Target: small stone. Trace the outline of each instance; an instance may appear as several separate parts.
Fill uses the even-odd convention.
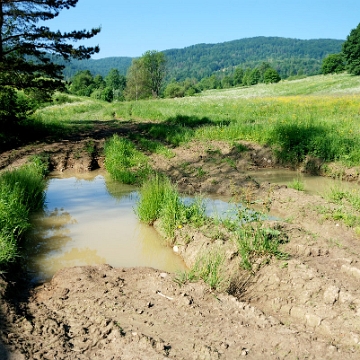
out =
[[[333,305],[339,298],[339,294],[340,290],[338,287],[334,286],[330,286],[329,289],[328,287],[324,293],[324,302],[327,304]]]
[[[358,278],[360,278],[360,269],[356,267],[352,266],[342,265],[341,270],[341,271]]]
[[[243,348],[241,354],[241,356],[247,356],[249,352],[249,350],[245,348]]]
[[[168,274],[166,273],[160,273],[160,277],[162,278],[166,278]]]
[[[309,326],[316,327],[320,325],[322,319],[318,316],[313,314],[308,314],[305,316],[306,320],[306,321]]]

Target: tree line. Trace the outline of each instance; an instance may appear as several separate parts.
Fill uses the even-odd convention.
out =
[[[141,57],[137,59],[133,59],[132,63],[128,70],[126,78],[116,68],[111,69],[105,78],[99,74],[93,76],[89,70],[85,70],[77,72],[68,85],[67,90],[71,93],[76,95],[92,97],[110,102],[115,100],[119,101],[128,100],[136,100],[159,97],[161,95],[162,87],[166,69],[166,60],[163,52],[153,51],[148,51]]]
[[[100,27],[87,30],[65,32],[53,31],[47,26],[39,25],[58,16],[61,10],[75,7],[79,0],[0,0],[0,119],[3,129],[26,119],[39,103],[50,100],[55,91],[68,91],[81,95],[91,96],[108,101],[119,100],[133,100],[151,98],[162,96],[189,96],[206,89],[236,86],[249,86],[262,82],[266,83],[279,81],[281,75],[275,61],[257,63],[252,67],[244,67],[241,57],[258,61],[255,55],[257,47],[278,54],[282,50],[274,44],[285,43],[292,39],[272,38],[270,46],[264,37],[254,38],[259,46],[247,46],[248,40],[242,42],[242,49],[237,41],[214,45],[201,44],[193,47],[197,49],[191,61],[201,67],[206,53],[215,61],[207,63],[212,72],[199,78],[193,77],[170,76],[165,70],[171,60],[185,68],[190,66],[189,60],[182,63],[182,53],[175,49],[167,52],[149,51],[137,59],[133,59],[125,77],[114,68],[105,76],[98,74],[93,76],[90,71],[84,71],[74,77],[67,86],[63,74],[65,65],[54,60],[60,58],[66,61],[73,59],[78,61],[88,59],[99,51],[99,47],[75,46],[76,41],[93,37],[101,31]],[[342,51],[326,56],[324,49],[318,49],[316,40],[292,44],[298,55],[307,55],[310,47],[312,52],[323,55],[323,73],[336,72],[346,70],[351,74],[360,75],[360,23],[357,28],[352,30],[346,41],[342,43]],[[228,63],[229,59],[224,52],[227,47],[233,51],[232,61],[237,61],[237,65]],[[282,61],[293,61],[283,54]],[[334,48],[340,44],[335,41],[330,41]],[[189,47],[184,52],[191,51]]]
[[[252,68],[244,68],[240,66],[236,67],[232,74],[224,75],[222,74],[218,75],[214,74],[208,77],[205,77],[199,81],[194,78],[189,78],[182,81],[177,81],[174,79],[164,88],[164,96],[172,98],[177,97],[191,96],[204,90],[217,89],[224,89],[234,87],[255,85],[259,83],[278,83],[281,79],[279,74],[268,62],[263,62],[260,66]]]
[[[117,69],[111,69],[107,76],[104,78],[100,75],[93,76],[89,70],[79,71],[71,80],[68,90],[72,94],[92,97],[110,102],[115,100],[119,101],[130,100],[136,100],[161,97],[159,96],[172,98],[177,97],[192,96],[204,90],[228,88],[235,86],[248,86],[255,85],[259,83],[274,83],[279,82],[281,78],[277,71],[268,63],[264,62],[259,67],[243,69],[242,67],[237,67],[233,73],[228,75],[223,76],[211,75],[200,80],[188,78],[183,81],[177,81],[174,79],[167,83],[165,82],[166,72],[166,57],[162,52],[154,51],[147,51],[142,57],[133,60],[126,76],[122,75]]]

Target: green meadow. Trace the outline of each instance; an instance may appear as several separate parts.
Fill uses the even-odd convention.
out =
[[[325,76],[321,75],[292,81],[285,81],[275,84],[260,84],[255,86],[205,91],[198,96],[173,99],[162,99],[107,103],[86,98],[78,98],[69,104],[54,105],[39,110],[35,117],[48,127],[64,127],[70,131],[75,131],[82,125],[91,126],[91,120],[120,120],[115,122],[120,127],[122,121],[131,121],[140,125],[147,138],[174,147],[194,139],[206,141],[213,140],[222,140],[232,142],[240,140],[252,141],[272,147],[280,160],[296,164],[304,160],[307,155],[320,158],[326,162],[339,161],[345,166],[357,166],[360,160],[360,141],[359,130],[360,108],[360,78],[345,74]]]

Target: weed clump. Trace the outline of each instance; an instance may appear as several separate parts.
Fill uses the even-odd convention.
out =
[[[175,279],[176,282],[180,284],[184,283],[187,281],[193,282],[201,279],[210,286],[211,289],[216,290],[221,290],[227,287],[227,279],[225,275],[225,253],[219,248],[215,248],[201,254],[197,259],[194,265],[189,272],[178,273]]]
[[[293,179],[293,181],[289,183],[288,182],[288,187],[294,189],[298,191],[304,191],[305,185],[304,187],[304,182],[299,178],[295,178],[297,179]]]
[[[241,260],[241,266],[247,270],[252,270],[253,258],[268,256],[275,256],[281,258],[286,258],[287,255],[279,250],[279,246],[283,241],[281,237],[281,232],[278,230],[270,228],[264,228],[256,224],[245,224],[236,231],[237,235],[235,240]]]

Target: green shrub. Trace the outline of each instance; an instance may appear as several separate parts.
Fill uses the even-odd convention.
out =
[[[20,121],[24,119],[35,110],[36,104],[30,98],[26,96],[22,93],[18,92],[11,87],[5,86],[0,86],[0,122],[3,130],[9,128]]]

